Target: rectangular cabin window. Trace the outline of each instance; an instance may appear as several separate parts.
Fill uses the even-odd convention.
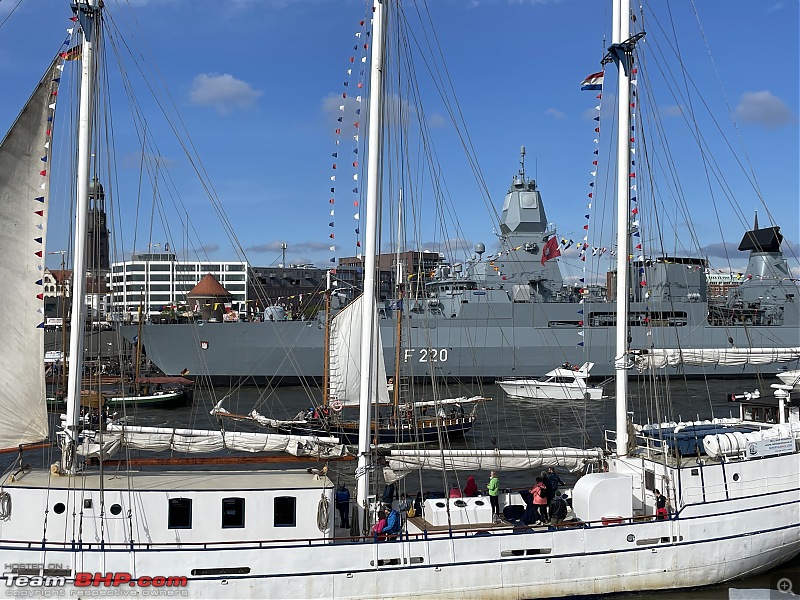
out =
[[[245,525],[244,517],[245,503],[245,498],[222,498],[222,528],[243,528]]]
[[[192,525],[192,500],[188,498],[169,498],[168,529],[191,529]]]
[[[296,497],[276,497],[274,500],[274,527],[296,527]]]
[[[644,475],[644,484],[646,490],[653,490],[655,487],[655,474],[653,470],[646,469]]]

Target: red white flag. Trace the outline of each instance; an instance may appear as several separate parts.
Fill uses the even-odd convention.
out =
[[[559,248],[558,241],[555,237],[551,237],[545,244],[543,248],[542,253],[541,264],[544,265],[546,261],[561,255]]]

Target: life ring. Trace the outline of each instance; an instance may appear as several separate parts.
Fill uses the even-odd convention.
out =
[[[343,406],[342,402],[338,400],[334,400],[330,405],[331,409],[336,412],[340,412],[343,408]]]

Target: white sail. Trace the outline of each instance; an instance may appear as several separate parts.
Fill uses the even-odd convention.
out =
[[[723,366],[762,365],[800,360],[800,347],[791,347],[787,348],[738,348],[716,349],[651,349],[635,355],[635,366],[641,371],[647,369],[662,368],[669,366],[689,365],[696,366]]]
[[[0,385],[2,396],[0,422],[0,449],[43,440],[48,434],[44,371],[43,287],[42,282],[44,265],[50,152],[49,134],[54,114],[57,64],[54,60],[0,146],[0,222],[4,223],[0,231],[0,279],[3,283],[2,303],[4,314],[0,322]]]
[[[348,305],[334,317],[331,324],[330,395],[332,401],[337,400],[345,406],[358,406],[360,396],[362,319],[363,303],[361,295]],[[380,333],[377,323],[377,309],[373,307],[375,313],[373,338],[375,350],[378,354],[377,360],[378,368],[377,379],[381,382],[387,381]],[[384,385],[378,385],[378,397],[372,403],[389,404],[388,388]]]
[[[226,450],[256,453],[265,452],[284,452],[297,456],[307,456],[330,458],[345,456],[347,453],[343,446],[338,444],[338,438],[332,438],[256,433],[153,427],[125,426],[111,424],[103,434],[102,444],[99,443],[100,433],[95,431],[94,436],[84,434],[84,444],[80,453],[86,456],[98,456],[101,452],[104,459],[123,447],[130,449],[152,451],[172,451],[186,453],[210,453]]]
[[[389,468],[396,473],[418,469],[439,470],[443,469],[462,470],[499,470],[506,471],[536,469],[549,466],[557,466],[574,471],[582,469],[587,462],[603,460],[603,450],[598,448],[588,449],[580,449],[564,447],[557,447],[540,450],[406,450],[392,450],[388,458]]]

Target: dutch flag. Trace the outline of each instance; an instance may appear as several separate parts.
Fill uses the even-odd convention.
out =
[[[601,70],[601,72],[595,73],[588,76],[581,82],[581,91],[592,90],[601,90],[602,88],[604,74]]]

